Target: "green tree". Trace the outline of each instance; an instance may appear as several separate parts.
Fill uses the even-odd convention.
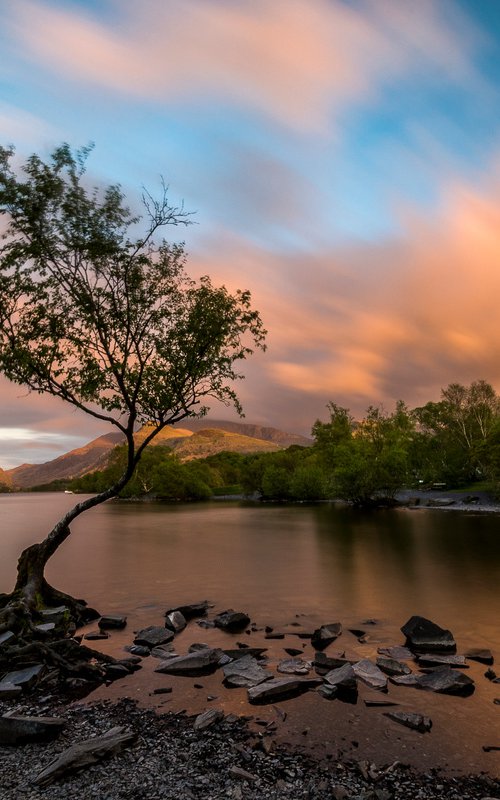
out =
[[[120,493],[130,480],[147,446],[164,427],[189,416],[202,415],[213,398],[242,411],[233,384],[240,376],[236,364],[251,354],[254,346],[263,347],[265,332],[258,312],[252,308],[249,291],[230,292],[224,287],[214,287],[207,276],[196,282],[186,275],[184,247],[157,237],[164,226],[186,224],[191,220],[183,208],[169,205],[165,188],[159,201],[144,193],[145,216],[142,221],[130,212],[119,186],[111,186],[101,191],[86,184],[85,167],[90,147],[73,153],[67,144],[58,147],[46,161],[33,154],[18,171],[13,166],[13,149],[0,147],[0,209],[3,234],[0,252],[0,373],[37,393],[47,393],[118,429],[125,437],[126,465],[114,484],[94,497],[83,500],[65,515],[43,540],[21,553],[14,592],[1,598],[3,626],[17,625],[22,611],[28,619],[37,607],[65,602],[76,617],[85,617],[85,608],[48,585],[44,577],[45,564],[70,534],[70,523],[84,511]],[[134,440],[135,427],[145,422],[152,426],[149,434],[137,447]]]

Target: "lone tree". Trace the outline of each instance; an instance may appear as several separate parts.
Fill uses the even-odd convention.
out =
[[[0,148],[0,203],[2,239],[0,250],[0,371],[10,380],[33,391],[53,395],[97,419],[110,423],[123,434],[127,451],[126,468],[117,482],[104,492],[77,504],[61,518],[44,540],[21,552],[15,588],[11,594],[0,595],[0,631],[15,627],[27,633],[39,609],[64,603],[77,625],[87,618],[85,604],[51,587],[44,578],[45,564],[70,534],[70,524],[85,511],[117,495],[129,481],[147,445],[166,426],[190,416],[205,415],[211,397],[242,410],[232,383],[238,378],[237,363],[252,353],[255,346],[263,348],[265,333],[259,313],[251,307],[250,293],[213,286],[208,276],[196,282],[186,275],[184,246],[156,238],[164,226],[190,224],[190,215],[182,208],[169,205],[165,186],[159,201],[144,193],[145,219],[134,216],[125,203],[121,189],[116,184],[101,190],[86,185],[85,168],[90,146],[74,152],[64,143],[45,161],[33,154],[19,170],[13,168],[13,148]],[[152,430],[139,446],[134,442],[134,429],[147,422]]]

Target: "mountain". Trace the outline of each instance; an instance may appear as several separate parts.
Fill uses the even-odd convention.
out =
[[[292,445],[306,446],[312,446],[313,440],[300,434],[288,433],[273,427],[268,427],[236,421],[214,420],[203,418],[197,419],[183,420],[182,427],[191,430],[195,432],[207,428],[221,430],[233,433],[241,434],[245,436],[274,443],[280,448],[286,448]]]
[[[261,452],[271,452],[288,447],[291,444],[312,444],[310,440],[295,434],[288,434],[273,428],[263,428],[252,424],[199,420],[190,420],[181,428],[167,427],[155,438],[152,444],[159,446],[167,446],[174,450],[182,460],[201,458],[223,451],[246,453]],[[25,464],[9,470],[0,470],[0,483],[22,489],[49,484],[57,480],[69,480],[105,467],[111,450],[123,441],[123,437],[120,433],[112,432],[99,437],[80,448],[75,449],[53,460],[40,464]],[[150,426],[144,426],[134,435],[138,443],[144,440],[150,430]]]

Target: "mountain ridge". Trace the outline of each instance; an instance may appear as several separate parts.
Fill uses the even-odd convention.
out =
[[[174,426],[166,428],[156,437],[151,446],[170,446],[182,461],[205,457],[224,450],[243,453],[260,452],[271,452],[288,447],[292,444],[310,445],[313,441],[296,434],[289,434],[279,429],[238,422],[211,420],[206,418],[198,420],[184,420],[181,427]],[[47,462],[39,464],[24,464],[8,470],[0,470],[0,483],[16,489],[26,489],[51,483],[58,480],[70,480],[105,467],[112,450],[125,439],[120,432],[110,432],[100,436],[84,445]],[[147,434],[148,426],[144,426],[135,435],[138,442],[142,441]],[[262,433],[255,437],[254,433]]]

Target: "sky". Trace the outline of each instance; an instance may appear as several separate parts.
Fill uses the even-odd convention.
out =
[[[390,410],[401,397],[411,408],[436,399],[449,383],[486,379],[500,392],[500,0],[141,0],[2,0],[0,7],[0,143],[14,144],[20,157],[36,152],[45,157],[63,140],[74,147],[96,143],[87,167],[96,184],[120,183],[133,208],[145,187],[154,195],[166,180],[171,201],[195,212],[196,224],[183,231],[192,276],[207,274],[230,289],[249,289],[268,331],[268,349],[243,364],[246,380],[237,385],[248,421],[308,435],[316,418],[327,420],[330,400],[360,416],[370,404]],[[107,431],[107,427],[47,396],[33,395],[0,377],[0,467],[46,461]],[[228,410],[215,409],[213,416],[230,418]],[[177,241],[179,228],[166,233]]]

